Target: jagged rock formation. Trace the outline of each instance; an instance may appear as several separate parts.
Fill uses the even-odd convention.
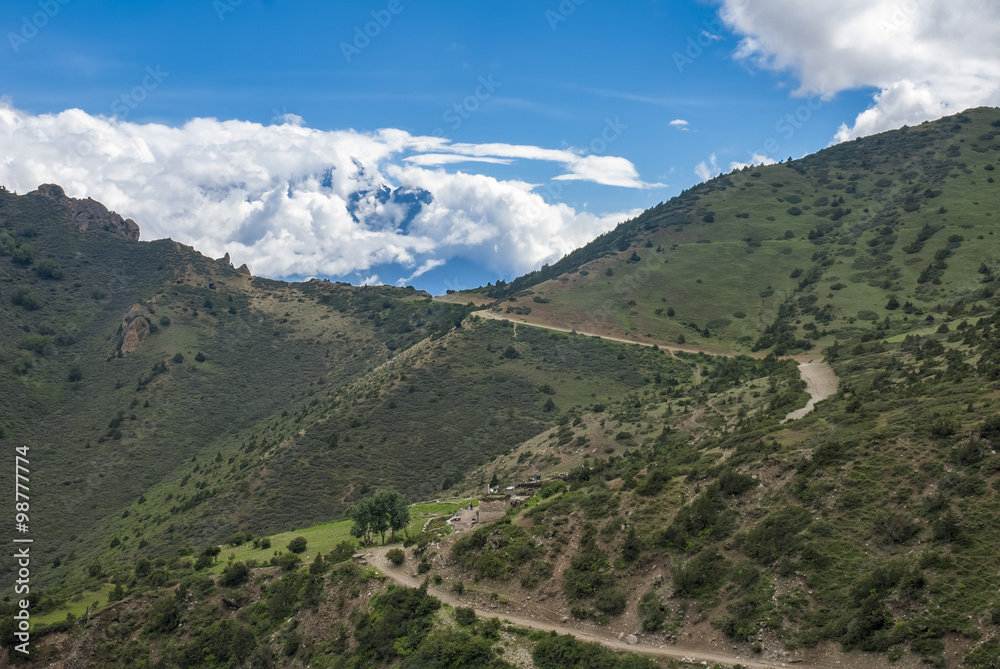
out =
[[[137,351],[150,336],[150,325],[148,317],[148,312],[141,304],[133,304],[124,312],[122,323],[122,338],[120,352],[123,355]]]
[[[61,186],[54,184],[41,184],[37,191],[51,198],[65,200],[70,209],[71,220],[75,227],[81,230],[85,230],[92,226],[99,227],[111,227],[132,241],[138,241],[140,236],[140,229],[137,223],[131,219],[124,219],[118,214],[109,210],[101,203],[90,198],[84,199],[68,198]]]

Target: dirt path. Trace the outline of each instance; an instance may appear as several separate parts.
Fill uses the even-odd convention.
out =
[[[805,381],[810,398],[805,407],[789,413],[782,422],[800,419],[812,411],[816,403],[836,394],[839,384],[839,379],[830,365],[820,360],[811,359],[805,360],[799,359],[799,370],[801,378]]]
[[[813,359],[806,356],[797,356],[792,358],[799,363],[800,377],[805,381],[810,398],[805,407],[789,413],[782,422],[800,419],[812,411],[817,403],[835,394],[839,385],[839,379],[830,365],[818,359]],[[533,323],[523,319],[515,320],[505,315],[487,310],[472,312],[472,315],[495,320],[509,321],[514,325],[516,338],[516,327],[518,323],[539,328],[563,332],[575,332],[583,336],[596,337],[613,341],[650,347],[656,345],[672,354],[677,352],[700,353],[716,356],[734,357],[734,354],[682,346],[664,344],[657,342],[646,342],[605,335],[588,333],[568,328],[547,324]],[[764,358],[764,354],[750,353],[751,357]],[[696,379],[700,374],[700,365],[696,370]]]
[[[544,631],[555,631],[560,634],[570,634],[584,642],[597,642],[610,648],[699,663],[739,664],[750,669],[774,669],[785,666],[786,662],[767,662],[739,655],[684,648],[682,644],[664,646],[643,644],[631,645],[611,632],[604,634],[581,630],[554,622],[538,618],[504,614],[475,608],[477,616],[488,618],[498,617],[519,626]],[[399,584],[415,588],[422,582],[408,573],[412,565],[393,566],[385,556],[389,548],[384,547],[365,553],[368,563]],[[427,590],[428,594],[453,607],[461,607],[469,605],[450,592],[429,584]],[[831,669],[836,666],[835,662],[821,664],[796,662],[792,666],[803,669]]]

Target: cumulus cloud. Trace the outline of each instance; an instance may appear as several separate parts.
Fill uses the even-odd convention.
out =
[[[443,138],[416,136],[393,128],[375,132],[323,131],[307,127],[300,118],[283,113],[277,126],[199,117],[177,127],[155,124],[136,124],[74,110],[36,116],[0,100],[0,183],[22,193],[42,183],[58,183],[73,197],[92,197],[141,224],[143,239],[171,237],[216,258],[228,252],[236,265],[246,262],[256,274],[274,277],[305,276],[354,276],[368,283],[398,278],[386,276],[385,265],[403,266],[415,278],[455,257],[466,258],[502,275],[521,273],[558,259],[635,212],[596,215],[542,199],[535,184],[446,169],[451,164],[483,162],[506,165],[518,160],[552,162],[553,179],[586,181],[630,188],[647,188],[630,161],[618,157],[584,155],[580,150],[501,144],[454,144]]]
[[[977,106],[1000,104],[1000,52],[995,48],[1000,39],[1000,3],[990,0],[817,0],[807,3],[793,0],[723,0],[720,14],[729,27],[743,36],[736,55],[764,69],[793,72],[800,81],[799,95],[814,94],[829,98],[844,89],[877,88],[872,107],[838,130],[836,140],[843,141],[908,124],[912,125]]]
[[[750,160],[746,163],[737,161],[730,162],[730,171],[753,166],[777,164],[778,161],[763,154],[759,153],[753,153]]]
[[[689,122],[683,119],[676,119],[669,122],[670,126],[678,127],[684,129],[689,125]]]
[[[703,181],[707,181],[715,176],[719,173],[719,168],[717,162],[717,157],[715,153],[712,153],[708,161],[703,161],[696,166],[694,170],[696,175]]]

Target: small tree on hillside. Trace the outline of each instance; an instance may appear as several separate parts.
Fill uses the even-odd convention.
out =
[[[406,499],[398,490],[380,490],[373,495],[358,502],[351,510],[349,515],[353,523],[351,534],[367,544],[373,543],[373,538],[376,534],[380,535],[382,544],[385,544],[385,534],[390,531],[394,533],[401,530],[405,530],[409,522],[409,511]]]

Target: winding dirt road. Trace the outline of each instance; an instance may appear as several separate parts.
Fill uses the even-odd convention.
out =
[[[553,630],[560,634],[570,634],[584,642],[597,642],[610,648],[699,663],[721,663],[731,665],[738,664],[751,669],[777,669],[788,665],[803,669],[833,669],[837,663],[824,664],[797,662],[768,662],[741,655],[688,649],[681,644],[664,646],[643,644],[631,645],[610,632],[604,634],[581,630],[561,624],[540,619],[498,613],[473,607],[477,615],[487,619],[497,617],[519,626],[548,632]],[[383,547],[365,554],[366,560],[390,579],[402,585],[415,588],[420,586],[421,582],[409,573],[412,565],[405,564],[398,567],[392,565],[386,557],[389,547]],[[453,607],[469,606],[469,602],[463,602],[451,592],[428,583],[427,593]]]
[[[839,380],[831,366],[821,360],[802,355],[791,358],[798,362],[800,376],[806,384],[810,398],[805,407],[789,413],[782,422],[800,419],[812,411],[817,403],[836,394],[839,384]],[[529,322],[522,318],[516,320],[506,315],[487,310],[478,310],[470,315],[494,320],[509,321],[515,325],[515,337],[517,324],[562,332],[575,332],[583,336],[596,337],[613,341],[650,347],[656,345],[661,349],[671,352],[704,353],[708,355],[732,357],[734,354],[690,347],[667,344],[653,341],[640,341],[602,334],[589,333],[554,325]],[[754,357],[765,357],[760,354],[748,354]]]

